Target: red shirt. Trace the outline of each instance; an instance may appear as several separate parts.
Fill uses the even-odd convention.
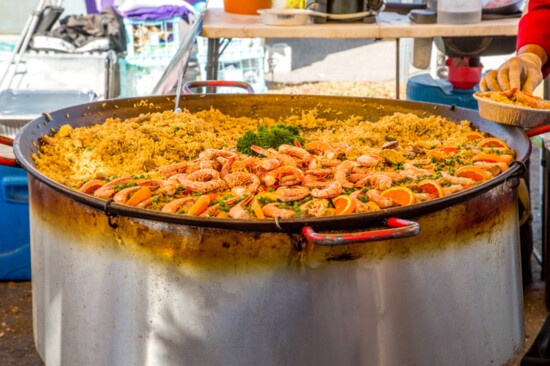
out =
[[[545,49],[550,59],[550,1],[546,0],[529,0],[528,12],[521,17],[519,24],[517,42],[517,49],[527,44],[536,44]],[[550,72],[550,61],[543,65],[542,70],[545,78]]]

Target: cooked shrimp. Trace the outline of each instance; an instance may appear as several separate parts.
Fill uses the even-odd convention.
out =
[[[371,154],[364,154],[366,155],[362,155],[357,158],[357,164],[364,167],[373,167],[377,165],[384,160],[383,159],[383,158],[377,155]]]
[[[488,171],[493,176],[495,176],[503,172],[508,169],[508,164],[507,164],[503,162],[485,162],[479,161],[474,163],[474,165]]]
[[[161,167],[158,169],[161,174],[165,177],[167,178],[172,176],[178,173],[182,173],[186,172],[187,168],[188,168],[189,164],[188,162],[179,162],[181,163],[177,163],[166,166]]]
[[[314,156],[313,156],[308,165],[308,169],[313,170],[322,169],[328,167],[335,167],[341,164],[342,162],[341,160],[335,159],[321,158]]]
[[[303,172],[299,168],[287,166],[283,166],[268,172],[263,178],[266,185],[269,186],[273,185],[278,182],[283,185],[298,185],[302,182],[304,177]],[[281,182],[282,177],[289,177],[284,180]]]
[[[298,201],[310,195],[310,191],[308,188],[300,186],[294,186],[290,187],[282,187],[278,188],[275,192],[276,197],[281,201],[284,202]]]
[[[451,175],[450,174],[446,172],[442,172],[442,178],[437,179],[437,182],[440,183],[446,181],[452,184],[455,184],[464,186],[471,185],[475,184],[475,180],[469,178],[463,177],[458,177]]]
[[[171,201],[164,205],[161,211],[167,213],[177,213],[184,205],[192,203],[195,199],[194,197],[184,197],[186,198],[181,198],[175,199]]]
[[[152,204],[153,202],[157,197],[158,196],[153,196],[146,199],[137,204],[136,207],[141,208],[146,208]]]
[[[132,177],[125,177],[123,178],[119,178],[109,182],[99,188],[94,192],[94,196],[101,198],[108,198],[110,197],[117,192],[117,186],[118,186],[129,183],[129,182],[133,182],[136,180]]]
[[[254,145],[250,147],[254,152],[272,159],[276,159],[279,163],[280,166],[295,166],[297,165],[296,161],[292,157],[288,155],[282,154],[276,151],[272,151],[271,149],[267,150],[255,145]]]
[[[319,141],[312,141],[307,143],[306,143],[304,147],[308,152],[313,154],[319,156],[331,159],[337,158],[337,154],[331,145],[325,142]]]
[[[324,216],[329,206],[329,201],[326,199],[313,199],[301,205],[300,208],[301,211],[306,211],[308,215],[319,216]]]
[[[308,163],[311,159],[311,154],[306,150],[305,149],[290,145],[284,144],[279,146],[278,152],[285,155],[288,155],[295,158],[300,162],[304,163]]]
[[[353,167],[357,166],[356,162],[350,161],[351,160],[346,160],[343,162],[335,168],[335,172],[334,177],[336,181],[340,183],[343,188],[353,188],[354,184],[348,180],[348,176],[350,173]]]
[[[176,176],[180,184],[185,188],[195,192],[206,193],[216,190],[221,189],[225,189],[226,185],[225,181],[219,178],[219,174],[216,170],[210,169],[202,169],[200,170],[189,174],[184,178],[180,178],[178,174]]]
[[[381,208],[385,208],[390,207],[394,205],[392,200],[383,196],[379,193],[382,193],[378,190],[372,189],[366,192],[368,198],[375,203]]]
[[[216,149],[210,148],[205,150],[199,154],[199,160],[213,160],[219,157],[223,157],[229,159],[229,158],[237,156],[237,153],[233,151],[221,149]]]
[[[292,218],[295,214],[296,213],[292,210],[280,208],[278,203],[270,203],[262,207],[263,212],[266,217],[275,218],[275,217],[284,219],[288,219]]]
[[[361,188],[365,186],[365,185],[369,185],[378,190],[385,190],[391,187],[393,182],[391,178],[384,174],[379,173],[377,174],[371,174],[355,183],[355,186]]]
[[[545,105],[544,101],[540,98],[532,95],[528,93],[518,90],[515,92],[515,96],[518,101],[527,105],[533,108],[540,109],[544,109]]]
[[[250,213],[244,206],[248,204],[253,198],[253,196],[248,197],[231,208],[229,212],[229,216],[236,219],[251,219],[251,217]]]
[[[218,171],[214,169],[206,168],[208,169],[201,169],[191,173],[187,175],[186,179],[193,181],[204,182],[220,178],[220,175]]]
[[[155,191],[156,196],[157,195],[162,195],[173,196],[176,194],[177,188],[181,186],[177,180],[176,181],[172,180],[163,180],[160,187]]]
[[[304,178],[301,184],[305,187],[312,189],[316,188],[317,189],[322,189],[327,187],[330,183],[330,181],[328,181],[324,178],[315,176],[313,175],[308,174],[304,176]]]
[[[326,188],[320,189],[314,189],[311,191],[311,195],[316,198],[321,198],[326,199],[333,198],[339,195],[344,192],[344,191],[341,184],[337,181],[332,181]]]
[[[231,169],[232,166],[238,157],[234,156],[226,160],[226,161],[222,166],[222,167],[220,171],[220,175],[223,179],[226,175],[228,175]]]
[[[464,186],[459,184],[454,184],[456,185],[444,186],[442,188],[442,192],[444,196],[460,191],[464,190]]]
[[[403,166],[404,169],[399,172],[399,175],[404,178],[417,179],[421,177],[430,175],[434,174],[430,170],[416,167],[414,164],[410,163],[405,163]]]
[[[235,195],[240,196],[247,194],[251,195],[255,193],[258,189],[261,183],[260,178],[256,175],[251,173],[243,172],[237,172],[225,175],[224,179],[228,186]]]
[[[427,201],[425,200],[429,200],[433,197],[428,193],[420,193],[414,192],[415,201],[418,202]]]
[[[181,179],[179,181],[182,186],[187,189],[194,192],[205,193],[211,192],[217,190],[225,189],[227,187],[225,181],[221,179],[214,179],[206,182],[187,180],[189,179]]]
[[[138,186],[132,186],[134,187],[130,187],[122,189],[115,194],[114,193],[113,199],[115,202],[120,203],[126,203],[132,194],[136,192],[138,190],[142,188]]]
[[[337,158],[341,156],[346,154],[351,148],[351,147],[352,146],[345,142],[333,142],[329,144],[336,152]]]

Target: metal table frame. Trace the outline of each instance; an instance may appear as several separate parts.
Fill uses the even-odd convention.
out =
[[[399,74],[401,58],[399,47],[401,38],[465,37],[470,36],[512,36],[517,34],[517,25],[519,18],[484,21],[477,24],[459,25],[437,24],[417,24],[410,21],[407,16],[394,13],[383,12],[377,16],[377,22],[372,24],[334,22],[323,24],[309,24],[302,26],[268,26],[261,23],[259,16],[234,14],[226,13],[221,8],[208,8],[200,36],[208,38],[207,62],[206,71],[207,79],[216,80],[218,76],[218,60],[231,38],[307,38],[356,39],[394,39],[396,44],[396,63],[395,67],[396,79],[396,95],[398,100],[400,96]]]

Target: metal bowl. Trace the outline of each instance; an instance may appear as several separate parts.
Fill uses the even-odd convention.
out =
[[[478,101],[479,113],[480,117],[487,120],[503,124],[518,126],[529,129],[546,124],[550,124],[550,110],[522,107],[510,104],[499,103],[485,98],[479,97],[476,92],[473,97]]]

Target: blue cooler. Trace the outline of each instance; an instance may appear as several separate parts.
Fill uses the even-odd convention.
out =
[[[429,74],[419,74],[408,79],[406,95],[408,100],[449,105],[454,105],[465,108],[477,110],[478,108],[477,102],[472,95],[480,90],[476,87],[472,89],[457,89],[452,86],[448,80],[440,79],[435,79]]]
[[[0,166],[0,232],[3,232],[0,236],[0,280],[29,280],[31,277],[29,220],[27,175],[26,171],[20,168],[16,168]]]
[[[0,166],[0,281],[9,280],[31,280],[30,241],[28,190],[27,174],[25,169]],[[94,101],[97,97],[93,92],[41,90],[5,90],[0,93],[0,135],[14,137],[18,130],[28,122],[45,111],[52,111],[79,104]],[[0,156],[13,158],[13,151],[11,147],[0,145]]]

